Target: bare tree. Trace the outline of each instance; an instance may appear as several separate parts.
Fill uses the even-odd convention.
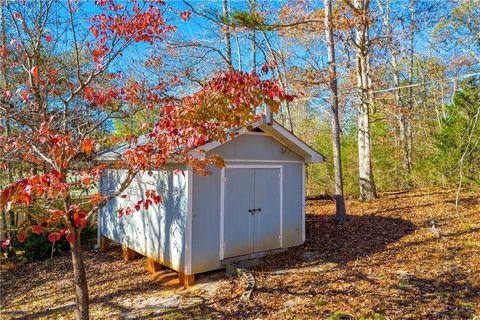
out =
[[[339,110],[337,76],[336,71],[335,48],[333,33],[332,10],[332,0],[324,0],[325,10],[325,36],[328,49],[329,83],[331,105],[332,123],[333,156],[335,176],[335,193],[336,209],[335,220],[341,222],[346,221],[345,202],[343,192],[343,181],[341,155],[340,136]]]
[[[226,58],[228,65],[229,69],[233,69],[232,56],[231,47],[231,43],[230,22],[229,11],[228,0],[222,0],[224,18],[226,22],[224,26],[225,30],[225,36]]]
[[[257,46],[256,41],[256,31],[254,28],[251,32],[251,38],[252,36],[251,43],[251,47],[252,59],[251,64],[252,62],[251,68],[251,72],[255,72],[256,70],[256,50]],[[251,11],[252,15],[256,16],[256,0],[250,0]]]
[[[373,95],[371,92],[371,86],[369,53],[370,49],[369,32],[370,19],[369,12],[370,0],[354,0],[353,4],[349,3],[355,15],[355,24],[356,32],[354,42],[356,57],[357,88],[359,92],[360,104],[358,110],[358,151],[360,199],[365,200],[376,198],[376,190],[373,175],[371,156],[371,152],[372,146],[370,132],[370,111]]]
[[[404,113],[403,118],[404,123],[402,133],[404,156],[404,169],[407,174],[410,174],[412,165],[412,143],[413,145],[412,127],[410,119],[410,115],[414,106],[414,101],[413,90],[412,83],[413,85],[414,62],[414,56],[415,52],[414,39],[416,26],[415,25],[415,0],[410,0],[409,5],[410,16],[409,33],[409,57],[408,80],[409,87],[408,96],[408,110]]]

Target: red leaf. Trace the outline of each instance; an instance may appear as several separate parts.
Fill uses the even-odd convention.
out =
[[[86,86],[84,90],[84,98],[88,100],[92,100],[93,98],[93,89],[90,87]]]
[[[66,236],[66,240],[71,243],[75,243],[75,235],[74,233],[70,233]]]
[[[51,76],[56,76],[57,75],[57,71],[58,70],[55,69],[51,70],[51,74],[50,72]]]
[[[141,209],[141,201],[140,201],[136,203],[134,207],[135,210],[138,211]]]
[[[2,241],[1,242],[1,247],[4,251],[10,244],[10,240],[11,239],[7,238]]]
[[[99,35],[98,31],[93,25],[92,27],[91,25],[90,30],[96,39]]]
[[[145,201],[143,206],[145,210],[149,210],[148,209],[150,205],[151,201],[152,200],[149,199],[145,200]]]
[[[49,234],[48,239],[51,243],[55,243],[57,241],[61,238],[61,235],[60,234],[55,232],[56,233],[53,233]]]
[[[19,231],[17,234],[17,240],[22,243],[25,242],[26,238],[26,232],[24,231]]]
[[[37,78],[38,80],[39,74],[38,67],[36,66],[34,66],[31,70],[32,74],[36,80]]]
[[[85,177],[84,179],[83,177],[82,183],[86,186],[88,186],[90,182],[90,178],[89,177]]]
[[[106,0],[96,0],[95,3],[95,5],[100,6],[105,6],[107,2]]]
[[[80,147],[80,152],[85,153],[87,156],[91,154],[92,152],[92,142],[91,138],[87,137],[83,142]]]
[[[22,95],[22,99],[24,100],[25,103],[27,101],[29,96],[27,92],[22,92],[21,97]]]
[[[52,41],[52,37],[50,35],[46,35],[45,37],[47,42],[50,43]]]
[[[20,202],[26,204],[26,205],[30,205],[32,201],[31,195],[27,193],[22,193],[20,198]]]
[[[39,235],[43,232],[43,229],[41,225],[37,225],[37,226],[32,227],[32,231],[35,233]]]
[[[190,17],[191,13],[190,11],[185,11],[180,13],[180,17],[181,17],[183,21],[188,21]]]

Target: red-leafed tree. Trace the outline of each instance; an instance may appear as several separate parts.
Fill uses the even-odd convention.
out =
[[[164,78],[154,83],[143,81],[124,72],[125,56],[133,50],[147,51],[146,46],[160,43],[168,37],[174,36],[175,27],[166,23],[164,13],[167,9],[161,0],[149,2],[98,0],[94,3],[71,0],[67,1],[0,2],[6,23],[0,49],[2,64],[0,111],[2,122],[0,141],[0,166],[9,170],[11,181],[1,190],[0,205],[1,210],[23,210],[26,216],[17,233],[18,241],[24,241],[28,230],[38,233],[48,233],[50,241],[55,242],[65,236],[70,243],[77,301],[77,318],[88,319],[88,288],[79,234],[94,215],[113,198],[121,195],[138,172],[161,168],[167,158],[173,158],[203,173],[208,164],[224,165],[216,155],[199,161],[191,151],[210,140],[226,141],[228,129],[246,125],[258,117],[256,107],[267,103],[274,112],[283,100],[292,98],[285,95],[274,82],[260,79],[259,75],[230,71],[216,75],[194,94],[185,98],[167,94],[176,82]],[[131,135],[125,139],[131,146],[120,165],[129,172],[119,189],[110,194],[102,194],[94,187],[105,166],[95,162],[93,153],[117,142],[108,137],[108,127],[112,120],[131,117],[140,111],[145,112],[147,121],[140,128],[147,141],[140,145],[135,144],[139,136]],[[149,190],[145,195],[142,206],[157,205],[161,197]],[[12,171],[19,165],[29,167],[28,174]],[[125,208],[120,214],[129,214],[139,209],[139,205],[133,208]],[[188,21],[189,15],[182,11],[179,18]],[[77,200],[79,193],[85,200],[85,204]]]

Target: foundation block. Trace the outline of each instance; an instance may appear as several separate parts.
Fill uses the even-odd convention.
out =
[[[137,253],[133,250],[127,247],[123,247],[122,249],[123,253],[123,257],[125,261],[131,261],[135,259],[137,255]]]
[[[159,271],[162,269],[162,265],[158,262],[152,259],[147,257],[147,270],[152,273],[154,273]]]
[[[192,273],[192,275],[187,275],[183,273],[178,273],[179,281],[180,283],[186,287],[189,287],[194,285],[195,281],[195,277]]]
[[[103,236],[102,236],[100,240],[100,250],[103,252],[107,252],[110,248],[110,242],[111,240]]]

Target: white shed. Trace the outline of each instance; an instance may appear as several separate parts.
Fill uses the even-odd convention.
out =
[[[239,129],[237,137],[225,143],[209,142],[201,148],[207,154],[219,154],[227,165],[223,168],[211,167],[212,175],[200,176],[188,168],[174,163],[168,164],[165,170],[154,172],[152,176],[146,173],[137,176],[126,192],[130,199],[113,198],[99,213],[99,236],[112,240],[184,275],[192,275],[221,268],[223,260],[235,257],[248,257],[255,253],[301,245],[305,239],[305,219],[304,210],[305,188],[305,163],[319,163],[324,161],[324,157],[276,122],[268,123],[263,119],[250,127]],[[163,197],[162,203],[156,207],[119,218],[117,210],[143,197],[144,190],[155,188]],[[101,192],[114,191],[119,185],[120,178],[125,172],[118,169],[108,169],[103,173],[100,183]],[[121,159],[122,147],[99,155],[98,160],[107,162]]]

